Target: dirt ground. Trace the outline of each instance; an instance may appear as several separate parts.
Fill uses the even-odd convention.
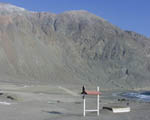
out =
[[[127,100],[118,101],[119,98],[116,96],[112,96],[112,92],[111,91],[107,92],[106,91],[101,95],[100,100],[100,116],[98,117],[95,112],[91,112],[86,114],[86,117],[83,117],[82,113],[83,109],[82,97],[80,94],[81,86],[73,86],[45,85],[35,85],[37,86],[29,85],[16,85],[8,83],[1,83],[0,86],[0,120],[149,120],[150,116],[150,103],[141,102],[137,101]],[[131,108],[131,112],[127,113],[114,113],[111,111],[102,108],[105,106],[110,106],[112,105],[118,105],[125,106],[129,105]],[[96,106],[96,98],[94,97],[88,97],[87,99],[88,103],[87,108],[93,108],[93,110]],[[92,89],[94,88],[89,88]]]

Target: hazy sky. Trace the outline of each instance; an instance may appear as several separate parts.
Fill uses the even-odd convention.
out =
[[[150,37],[150,0],[0,0],[0,2],[10,3],[24,8],[28,10],[35,11],[48,11],[54,13],[61,13],[65,11],[72,10],[78,10],[83,9],[81,10],[86,10],[95,14],[101,17],[102,17],[113,24],[121,28],[121,29],[134,31],[147,36]]]

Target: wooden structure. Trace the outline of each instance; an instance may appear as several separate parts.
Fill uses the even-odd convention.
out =
[[[97,87],[97,91],[89,91],[85,90],[85,87],[83,86],[81,94],[83,95],[83,115],[85,118],[86,112],[93,112],[93,111],[97,112],[97,116],[99,116],[99,98],[101,93],[99,91],[99,87]],[[85,96],[87,95],[96,95],[97,97],[97,108],[95,109],[86,109],[86,100]]]

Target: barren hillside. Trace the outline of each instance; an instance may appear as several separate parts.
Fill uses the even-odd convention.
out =
[[[83,10],[79,11],[70,11],[59,14],[31,12],[19,7],[8,4],[1,3],[0,6],[0,81],[3,82],[26,83],[33,84],[79,84],[77,85],[89,84],[98,85],[102,88],[107,88],[111,89],[116,88],[138,88],[149,87],[150,83],[150,39],[131,31],[124,31],[108,22],[102,18]]]

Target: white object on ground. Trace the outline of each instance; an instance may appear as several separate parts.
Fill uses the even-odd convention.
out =
[[[113,107],[112,109],[113,113],[117,113],[130,112],[130,107]]]
[[[130,112],[131,111],[130,107],[126,107],[116,106],[113,106],[109,107],[103,107],[103,109],[107,109],[113,111],[113,113],[119,113]]]
[[[0,102],[0,104],[7,105],[11,105],[11,103],[7,102],[3,101],[5,102]]]

